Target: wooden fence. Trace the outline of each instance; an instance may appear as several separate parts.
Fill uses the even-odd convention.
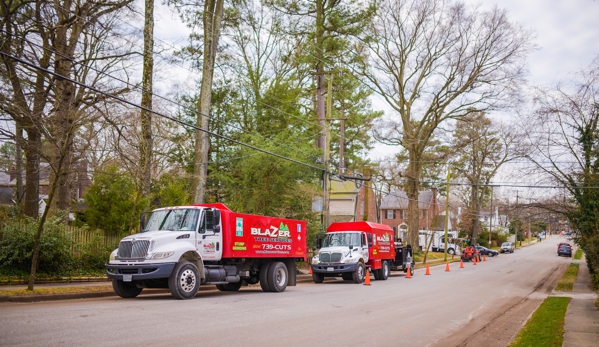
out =
[[[58,231],[71,240],[70,249],[74,257],[79,257],[85,249],[91,250],[89,251],[108,249],[112,250],[117,248],[120,240],[125,235],[106,235],[102,230],[96,229],[91,229],[65,225],[60,225]],[[3,239],[4,231],[8,229],[18,229],[26,226],[23,221],[9,221],[0,225],[0,239]]]

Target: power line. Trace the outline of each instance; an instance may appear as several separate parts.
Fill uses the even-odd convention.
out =
[[[41,46],[38,44],[30,41],[20,35],[12,34],[0,29],[0,32],[4,33],[29,43],[34,46],[35,46],[69,60],[73,63],[86,67],[94,71],[99,74],[104,75],[108,77],[132,87],[142,92],[149,92],[142,87],[141,87],[93,67],[85,64],[61,53],[51,49]],[[150,92],[151,95],[180,107],[185,110],[191,111],[193,113],[204,116],[214,121],[218,121],[218,119],[205,114],[195,109],[193,109],[176,101],[167,98],[153,92]],[[230,126],[250,135],[259,137],[272,143],[277,147],[281,147],[278,143],[274,142],[260,134],[250,132],[236,125],[228,124],[224,123],[229,126]],[[309,156],[316,157],[292,147],[293,150],[304,155]],[[277,109],[269,105],[268,106],[276,110]],[[285,147],[289,149],[289,146]]]
[[[109,97],[129,105],[152,113],[156,115],[172,121],[184,126],[192,128],[196,130],[204,132],[208,134],[234,143],[245,147],[259,151],[266,154],[304,166],[321,171],[325,171],[326,169],[309,164],[262,149],[257,147],[211,131],[185,122],[172,117],[150,109],[126,100],[122,98],[102,91],[96,88],[74,80],[38,66],[6,53],[0,50],[0,54],[30,67],[47,73],[98,93]]]

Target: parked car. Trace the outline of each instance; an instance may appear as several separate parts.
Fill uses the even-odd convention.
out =
[[[507,253],[505,252],[513,253],[515,248],[513,243],[509,242],[506,242],[502,243],[500,251],[502,253]]]
[[[572,255],[572,249],[570,245],[566,244],[562,244],[558,249],[558,256],[562,256],[563,255],[569,257],[573,256]]]
[[[486,255],[490,257],[493,257],[499,254],[499,252],[495,250],[490,249],[482,246],[475,246],[475,249],[478,250],[481,255]]]
[[[562,242],[563,243],[559,243],[557,248],[558,252],[558,256],[559,254],[559,250],[562,245],[566,245],[570,247],[572,246],[568,243]]]

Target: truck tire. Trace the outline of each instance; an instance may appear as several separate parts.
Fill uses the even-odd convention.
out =
[[[315,283],[322,283],[324,280],[324,275],[322,274],[313,272],[312,274],[312,278]]]
[[[370,271],[373,273],[375,280],[379,280],[381,279],[382,269],[378,269]]]
[[[134,282],[124,282],[121,280],[117,280],[112,280],[112,285],[114,290],[117,295],[123,298],[133,298],[137,296],[142,292],[142,288],[138,288]]]
[[[285,264],[281,262],[275,262],[269,267],[268,274],[268,280],[267,280],[269,288],[271,292],[283,292],[286,288],[288,284],[289,276],[287,268]]]
[[[357,269],[355,271],[352,276],[354,283],[359,284],[363,283],[365,276],[365,268],[363,263],[359,261]]]
[[[200,278],[198,269],[192,262],[184,261],[177,264],[176,265],[168,281],[169,290],[172,296],[178,299],[191,299],[197,294],[200,284]]]
[[[270,288],[269,287],[267,277],[268,279],[268,271],[272,263],[269,262],[262,265],[259,272],[260,285],[263,291],[266,292],[270,292]]]
[[[241,288],[242,282],[243,281],[241,281],[237,282],[224,284],[217,284],[216,286],[218,290],[223,291],[237,291]]]
[[[385,261],[383,261],[382,265],[382,269],[380,269],[381,273],[380,278],[382,280],[387,280],[390,274],[390,267],[389,262]]]
[[[452,248],[448,248],[448,249],[447,253],[451,255],[454,255],[455,254],[455,250]]]

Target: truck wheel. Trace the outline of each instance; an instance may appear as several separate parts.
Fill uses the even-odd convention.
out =
[[[382,269],[378,269],[370,271],[373,273],[375,280],[381,280],[381,277]]]
[[[243,281],[239,281],[239,282],[223,284],[220,284],[216,285],[217,289],[221,291],[237,291],[241,288],[242,282]]]
[[[186,261],[177,264],[168,280],[168,286],[172,296],[178,299],[191,299],[197,294],[200,284],[200,279],[199,272],[196,266],[190,262]]]
[[[453,255],[455,254],[455,250],[453,248],[449,248],[447,252],[448,254]]]
[[[359,262],[357,268],[353,274],[352,278],[354,282],[354,283],[358,284],[363,283],[365,276],[364,264],[361,262]]]
[[[270,263],[266,263],[261,266],[259,274],[260,284],[261,287],[264,292],[270,292],[270,288],[269,287],[267,277],[268,279],[268,273],[269,269],[272,264],[272,263],[268,262]]]
[[[324,280],[324,275],[322,274],[313,272],[312,275],[313,281],[316,283],[322,283]]]
[[[124,282],[121,280],[117,280],[112,280],[112,285],[114,290],[117,295],[123,298],[133,298],[137,296],[142,292],[142,288],[138,288],[134,282]]]
[[[275,262],[269,267],[268,274],[268,285],[271,292],[282,292],[286,289],[288,282],[289,277],[287,268],[285,264],[281,262]]]
[[[388,262],[387,261],[383,261],[382,266],[380,279],[383,280],[387,280],[390,274],[390,267]]]

